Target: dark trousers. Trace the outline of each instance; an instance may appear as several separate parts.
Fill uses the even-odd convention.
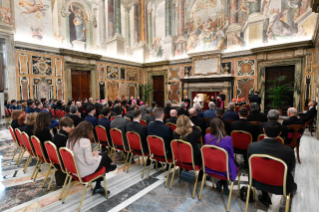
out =
[[[112,162],[111,158],[108,156],[107,152],[103,152],[99,154],[103,157],[102,158],[99,166],[94,173],[98,172],[102,167],[105,167],[106,171],[105,173],[108,173],[108,170]],[[100,179],[99,177],[96,181],[96,182],[100,182],[104,180],[103,179],[102,176]]]

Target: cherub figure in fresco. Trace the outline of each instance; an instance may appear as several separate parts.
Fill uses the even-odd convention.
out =
[[[13,25],[14,17],[13,17],[11,12],[8,8],[2,7],[0,7],[0,15],[2,18],[2,22],[6,23],[10,25]]]
[[[29,0],[30,1],[20,1],[18,2],[19,6],[20,6],[26,9],[26,11],[24,11],[20,14],[25,14],[38,13],[37,16],[38,18],[40,11],[43,14],[45,14],[45,7],[41,0]],[[38,4],[37,5],[37,1],[40,3]]]

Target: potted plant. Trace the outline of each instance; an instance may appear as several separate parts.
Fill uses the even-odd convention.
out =
[[[150,84],[145,83],[147,84],[143,84],[139,85],[142,87],[142,98],[145,103],[148,102],[151,92],[155,91],[154,90],[152,85]]]
[[[272,87],[267,89],[266,93],[268,94],[267,96],[271,101],[271,103],[267,105],[273,109],[277,109],[279,112],[281,116],[282,112],[282,107],[286,104],[288,103],[289,98],[290,98],[288,94],[292,92],[293,90],[292,82],[288,83],[285,83],[287,76],[283,75],[274,80],[269,78],[267,82],[271,83],[273,85]]]

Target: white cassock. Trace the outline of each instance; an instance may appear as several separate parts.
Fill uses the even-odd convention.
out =
[[[201,97],[194,96],[196,97],[193,99],[193,104],[198,103],[200,104],[201,100],[202,101]]]

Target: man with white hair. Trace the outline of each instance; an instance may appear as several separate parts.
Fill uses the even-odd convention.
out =
[[[305,122],[306,122],[310,121],[313,117],[317,115],[317,111],[316,106],[317,106],[317,102],[313,100],[311,100],[308,104],[309,109],[306,113],[301,115],[300,118]]]
[[[165,115],[169,115],[170,114],[170,110],[172,109],[171,105],[172,107],[172,104],[170,100],[167,100],[166,103],[166,107],[164,109],[164,113]]]
[[[228,109],[225,113],[223,119],[226,120],[239,120],[239,118],[238,113],[234,111],[235,107],[235,103],[234,102],[230,102],[228,105]]]
[[[300,119],[297,117],[298,113],[297,109],[293,107],[290,107],[289,109],[288,107],[287,114],[289,118],[283,121],[282,125],[299,125],[297,124],[301,125],[303,125],[306,123],[301,119]]]
[[[85,118],[85,114],[82,109],[82,105],[81,101],[77,101],[76,103],[77,109],[78,107],[78,112],[80,112],[82,120],[83,119]]]
[[[94,106],[93,101],[93,99],[94,98],[90,97],[88,103],[87,102],[87,107],[90,106]]]
[[[166,121],[167,123],[171,123],[176,124],[178,116],[177,118],[177,116],[178,112],[177,114],[177,110],[173,109],[170,111],[170,119],[169,117]]]
[[[202,100],[200,96],[199,95],[198,93],[194,98],[193,100],[193,104],[198,104],[196,103],[200,104],[198,103],[202,102]]]
[[[216,116],[215,112],[216,114],[215,107],[215,103],[211,101],[211,102],[208,103],[208,105],[209,109],[204,112],[203,116],[204,118],[208,118],[210,119]]]
[[[197,113],[198,118],[199,117],[203,117],[204,115],[202,111],[201,113],[201,107],[199,103],[195,103],[193,107],[193,109],[194,107]]]
[[[181,102],[180,107],[181,108],[177,110],[179,117],[180,115],[184,115],[188,116],[189,115],[187,109],[186,111],[186,106],[185,102]]]

